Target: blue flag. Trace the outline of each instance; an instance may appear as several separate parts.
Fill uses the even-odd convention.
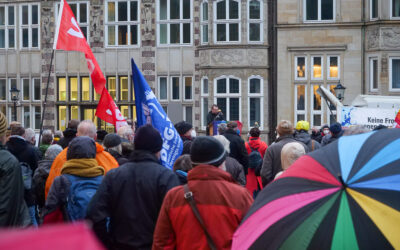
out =
[[[183,143],[178,133],[162,107],[140,71],[135,63],[133,59],[131,60],[132,68],[132,77],[134,88],[137,119],[137,123],[139,127],[146,124],[150,124],[159,131],[163,140],[163,145],[161,151],[161,162],[163,166],[172,169],[173,165],[178,157],[181,155],[183,147]]]

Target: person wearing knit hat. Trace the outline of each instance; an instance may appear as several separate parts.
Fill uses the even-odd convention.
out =
[[[232,235],[243,218],[251,205],[253,200],[249,192],[243,187],[237,184],[230,174],[224,170],[225,168],[226,151],[224,147],[216,138],[208,136],[199,136],[194,139],[191,148],[191,158],[193,169],[188,172],[188,183],[184,186],[180,186],[169,191],[164,199],[154,234],[154,238],[153,249],[206,249],[210,248],[203,229],[202,228],[195,217],[188,201],[191,196],[195,201],[201,210],[201,216],[208,228],[212,229],[211,237],[214,241],[215,245],[215,249],[230,249],[232,241]],[[227,218],[225,219],[215,220],[215,218]]]
[[[262,184],[264,187],[272,181],[278,172],[282,171],[281,160],[281,153],[283,146],[289,143],[294,142],[298,142],[294,137],[294,130],[293,126],[291,122],[286,120],[282,120],[278,125],[276,129],[278,137],[273,144],[268,147],[264,156],[263,163],[260,173],[262,181]],[[306,152],[310,152],[308,148],[303,142],[299,142],[305,149]]]
[[[115,133],[111,134],[107,134],[104,139],[103,141],[103,145],[105,149],[105,151],[109,152],[117,161],[119,165],[121,165],[129,161],[128,160],[128,159],[122,156],[122,141],[121,137],[117,134],[113,134]]]
[[[183,145],[182,155],[187,154],[191,153],[190,152],[191,145],[193,140],[196,136],[196,132],[193,128],[192,124],[189,123],[184,121],[183,121],[176,123],[174,126],[177,131],[182,139]]]
[[[331,143],[336,140],[340,138],[343,134],[344,132],[342,129],[341,124],[336,122],[336,123],[331,124],[329,128],[331,134],[325,135],[322,140],[321,144],[324,146]]]
[[[137,130],[134,139],[134,150],[131,154],[128,162],[109,172],[105,177],[98,191],[93,198],[88,209],[88,218],[93,224],[93,228],[100,240],[102,240],[106,247],[110,249],[151,249],[153,242],[153,238],[154,230],[164,197],[169,190],[181,184],[174,172],[160,164],[161,151],[163,143],[160,132],[149,124],[141,127]],[[114,230],[108,230],[107,221],[111,224]]]

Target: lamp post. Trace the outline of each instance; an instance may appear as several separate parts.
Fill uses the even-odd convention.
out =
[[[342,102],[344,98],[344,93],[346,89],[346,86],[345,88],[342,84],[341,86],[340,80],[338,84],[335,88],[334,87],[336,97]]]
[[[13,121],[17,121],[17,113],[16,106],[17,108],[17,103],[19,100],[19,96],[20,90],[18,90],[15,86],[13,87],[12,87],[10,91],[11,95],[11,100],[13,101],[14,107],[13,117]]]

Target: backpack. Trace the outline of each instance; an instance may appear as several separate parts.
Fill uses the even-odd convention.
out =
[[[259,169],[262,164],[263,160],[260,153],[259,153],[258,149],[256,149],[252,148],[249,144],[250,150],[251,148],[251,153],[249,155],[249,165],[248,163],[249,168],[254,169]]]
[[[67,197],[66,204],[66,212],[68,216],[70,221],[74,221],[83,219],[86,217],[87,209],[89,203],[96,192],[102,180],[103,176],[91,177],[83,177],[67,174],[63,174],[69,181],[71,183],[70,190]]]
[[[33,172],[29,165],[28,164],[24,162],[20,162],[21,173],[22,175],[24,186],[25,190],[31,190],[32,186],[32,180]]]

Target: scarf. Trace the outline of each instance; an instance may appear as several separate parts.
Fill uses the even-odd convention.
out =
[[[98,165],[96,159],[72,159],[65,162],[61,170],[61,174],[69,174],[84,177],[94,177],[102,175],[104,175],[104,169]]]

